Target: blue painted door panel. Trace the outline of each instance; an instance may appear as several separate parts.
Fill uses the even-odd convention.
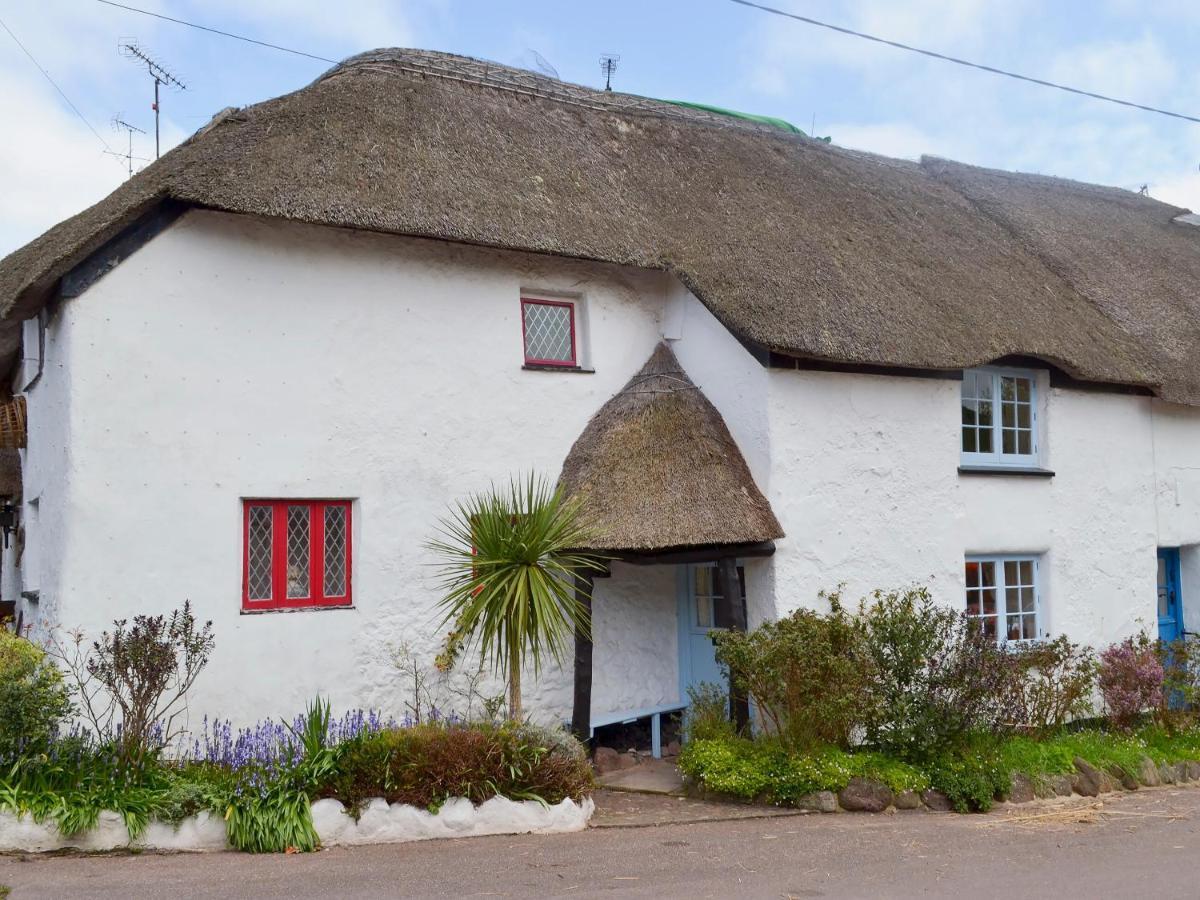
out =
[[[1158,630],[1160,639],[1167,642],[1175,641],[1183,635],[1182,605],[1179,550],[1175,548],[1159,548],[1158,553]]]

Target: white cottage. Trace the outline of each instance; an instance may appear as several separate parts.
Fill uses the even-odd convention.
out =
[[[0,261],[0,353],[13,389],[0,439],[20,450],[20,475],[10,476],[0,597],[35,636],[57,626],[97,632],[117,617],[169,610],[187,599],[216,626],[216,657],[197,685],[191,710],[245,721],[292,712],[318,691],[338,705],[400,710],[402,689],[390,655],[401,644],[429,662],[442,644],[425,542],[450,501],[520,471],[559,472],[603,522],[611,572],[595,581],[593,643],[578,642],[574,671],[544,673],[525,698],[539,716],[593,725],[680,707],[690,684],[719,679],[707,630],[782,615],[844,582],[849,596],[920,581],[1003,642],[1061,633],[1099,645],[1143,629],[1173,635],[1200,619],[1200,233],[1185,211],[1124,191],[930,160],[907,162],[843,150],[770,127],[443,54],[392,49],[351,58],[297,93],[225,113],[101,202]],[[737,583],[746,605],[723,601]]]

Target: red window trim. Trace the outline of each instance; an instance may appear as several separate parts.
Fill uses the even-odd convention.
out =
[[[317,500],[293,498],[283,500],[243,499],[243,553],[242,610],[247,611],[352,606],[352,502],[348,500]],[[249,526],[251,508],[268,507],[272,509],[272,599],[249,599]],[[287,509],[291,506],[306,506],[310,512],[309,545],[309,580],[310,596],[306,598],[287,598]],[[343,507],[346,518],[346,576],[345,594],[334,597],[324,596],[324,536],[325,510],[330,507]]]
[[[579,368],[576,335],[576,312],[575,303],[570,301],[560,301],[529,297],[521,297],[521,315],[523,350],[526,365],[553,366],[568,368]],[[526,328],[525,308],[529,305],[568,307],[570,319],[571,361],[539,359],[529,355]]]

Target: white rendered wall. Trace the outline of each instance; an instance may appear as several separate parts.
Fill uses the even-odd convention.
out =
[[[265,222],[208,212],[191,212],[62,309],[62,328],[70,340],[72,455],[69,546],[60,558],[62,621],[95,632],[118,616],[168,610],[190,598],[199,616],[213,619],[217,638],[214,659],[196,687],[192,715],[219,715],[239,722],[294,713],[319,691],[340,708],[365,705],[401,714],[405,688],[387,660],[400,643],[429,664],[440,647],[434,571],[423,545],[453,499],[532,468],[552,478],[587,421],[649,357],[659,337],[663,276],[606,266],[392,237]],[[354,609],[240,615],[242,537],[240,502],[245,497],[354,498]],[[654,698],[677,687],[673,625],[662,632],[661,652],[646,655],[651,642],[637,607],[660,603],[627,588],[619,575],[598,590],[596,666],[623,674],[620,686],[598,677],[595,707]],[[594,374],[524,372],[519,301],[522,289],[583,297]],[[546,718],[570,714],[571,677],[546,675],[538,685],[526,680],[530,704]],[[674,615],[673,581],[662,604]]]
[[[69,427],[73,397],[66,364],[72,349],[70,330],[59,315],[50,315],[44,337],[44,363],[40,377],[28,384],[29,371],[19,371],[13,390],[24,390],[27,407],[28,448],[21,451],[23,490],[20,519],[24,534],[24,549],[16,534],[11,535],[0,568],[0,597],[15,599],[27,635],[37,640],[45,640],[58,618],[63,594],[61,560],[65,555],[75,510],[67,489],[74,467]],[[20,597],[25,591],[38,593],[37,603]],[[36,354],[36,348],[29,348],[28,354]]]
[[[1200,632],[1200,409],[1152,401],[1157,488],[1156,508],[1160,546],[1180,548],[1184,625],[1189,631]]]
[[[959,606],[964,602],[963,558],[968,554],[1043,553],[1040,586],[1045,628],[1090,643],[1106,643],[1140,629],[1155,630],[1156,510],[1150,399],[1142,397],[1041,388],[1042,463],[1057,473],[1052,479],[959,475],[960,382],[893,376],[774,370],[771,374],[772,469],[770,499],[787,533],[773,560],[780,614],[802,605],[817,605],[817,593],[846,583],[845,597],[853,602],[876,588],[893,588],[915,583],[927,585],[941,601]]]

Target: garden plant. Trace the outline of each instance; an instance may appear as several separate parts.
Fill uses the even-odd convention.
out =
[[[896,795],[935,791],[959,811],[987,810],[995,799],[1006,797],[1020,778],[1044,794],[1065,778],[1069,791],[1081,763],[1116,784],[1175,777],[1175,764],[1191,763],[1200,774],[1200,729],[1192,712],[1200,692],[1195,639],[1166,646],[1136,636],[1096,652],[1063,638],[1000,646],[966,615],[937,603],[921,586],[894,592],[875,592],[850,614],[837,593],[820,595],[828,611],[801,610],[747,634],[713,632],[718,658],[737,686],[749,693],[759,717],[752,734],[735,734],[721,687],[693,688],[679,767],[693,784],[715,794],[778,805],[805,805],[819,792],[838,793],[858,778],[878,783]]]

